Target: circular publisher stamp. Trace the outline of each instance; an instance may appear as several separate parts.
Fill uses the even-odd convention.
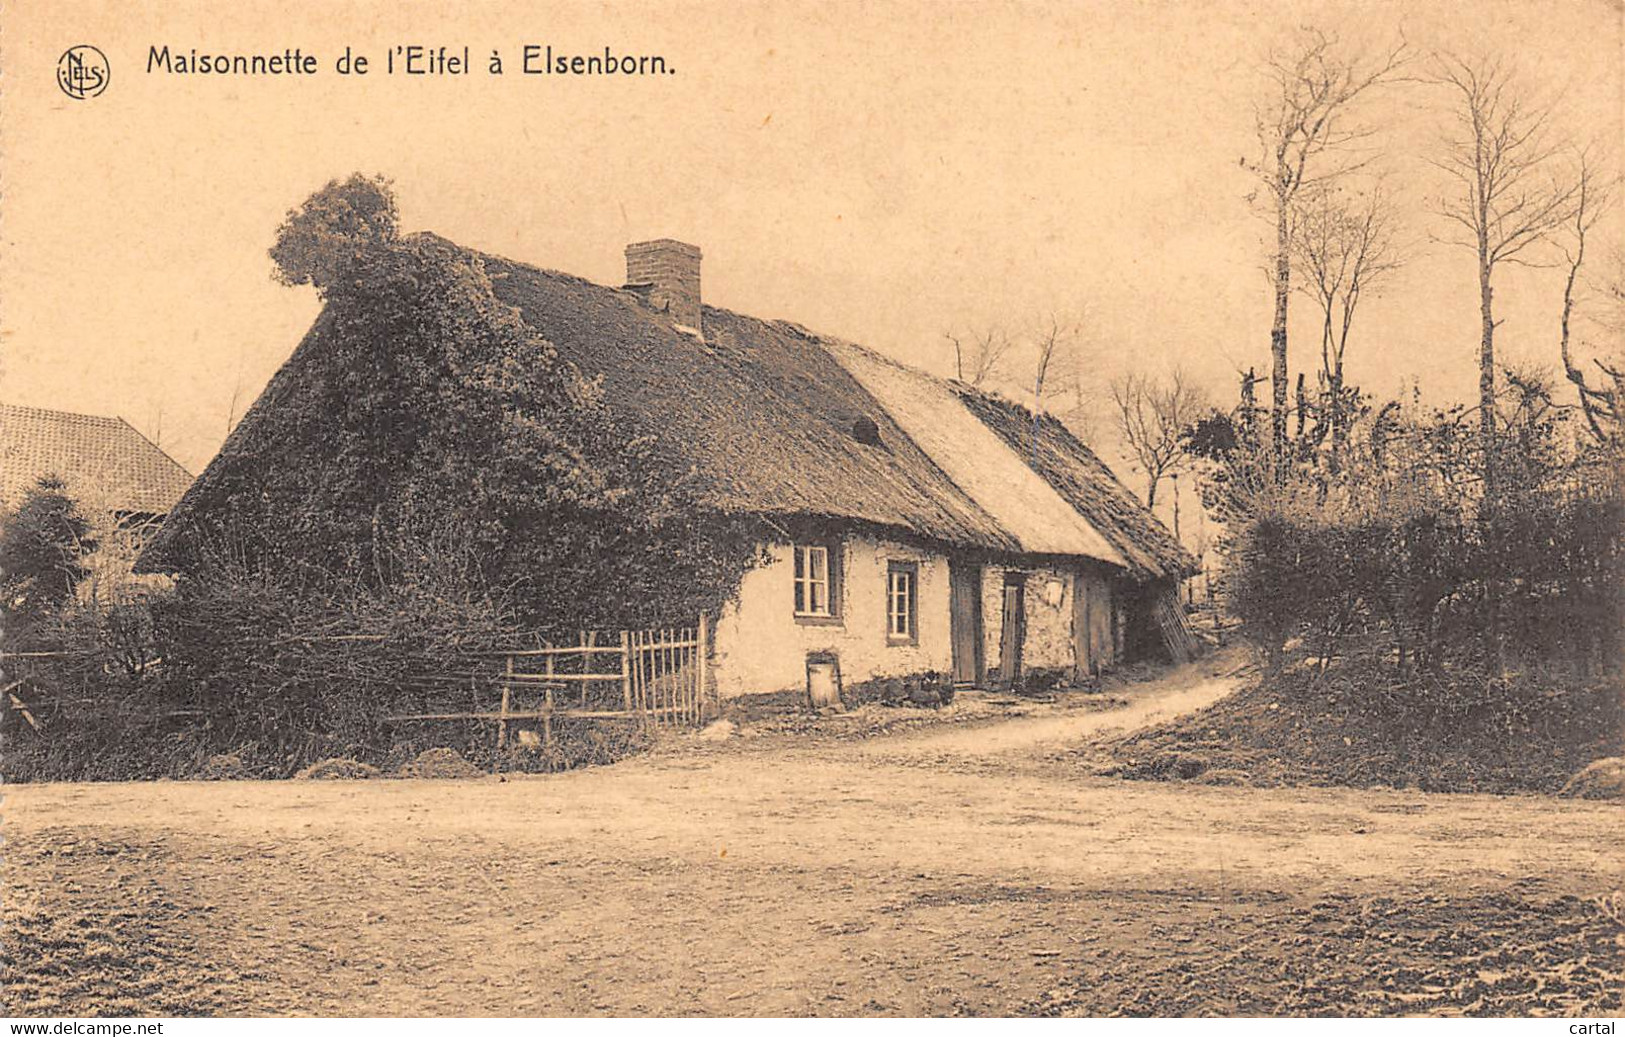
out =
[[[63,53],[57,64],[57,82],[62,91],[72,99],[85,100],[101,94],[106,88],[110,79],[110,67],[105,54],[93,45],[86,44],[71,47]]]

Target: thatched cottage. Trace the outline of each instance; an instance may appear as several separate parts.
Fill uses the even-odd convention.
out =
[[[699,248],[663,239],[628,246],[626,285],[615,288],[489,256],[483,261],[496,295],[588,377],[599,378],[607,405],[658,434],[665,450],[703,477],[706,505],[723,514],[758,516],[775,535],[766,564],[751,570],[715,624],[710,672],[721,697],[807,688],[810,674],[835,671],[846,684],[926,672],[951,673],[956,682],[1013,684],[1036,670],[1065,678],[1086,678],[1129,656],[1160,652],[1176,580],[1194,567],[1191,557],[1092,452],[1059,423],[973,389],[900,365],[860,346],[816,334],[789,322],[757,319],[702,304]],[[252,424],[277,403],[277,379],[198,482],[204,488],[253,440]]]

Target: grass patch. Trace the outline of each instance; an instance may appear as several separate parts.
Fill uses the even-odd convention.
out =
[[[1518,1016],[1608,1017],[1620,1014],[1625,981],[1621,950],[1625,930],[1606,900],[1515,891],[1456,895],[1422,892],[1377,897],[1335,892],[1282,904],[1192,904],[1181,922],[1148,922],[1143,943],[1084,951],[1069,977],[1020,1014],[1087,1016]]]
[[[1465,674],[1400,682],[1383,666],[1349,663],[1318,676],[1307,666],[1256,682],[1208,709],[1094,748],[1098,772],[1132,779],[1202,781],[1217,784],[1265,786],[1303,785],[1414,788],[1426,791],[1498,793],[1558,793],[1575,774],[1599,758],[1620,756],[1625,748],[1625,704],[1618,679],[1543,678],[1529,673],[1493,683]]]

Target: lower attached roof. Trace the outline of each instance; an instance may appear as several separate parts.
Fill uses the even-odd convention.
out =
[[[1032,466],[966,406],[959,394],[947,383],[896,363],[860,346],[826,340],[825,346],[960,489],[990,514],[1015,540],[1020,553],[1084,556],[1127,568],[1126,558]]]

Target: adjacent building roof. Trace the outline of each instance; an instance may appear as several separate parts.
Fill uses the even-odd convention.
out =
[[[0,504],[13,507],[42,476],[60,476],[74,493],[91,505],[117,512],[164,514],[182,498],[193,477],[175,460],[122,419],[30,407],[0,404]]]
[[[640,432],[653,436],[698,478],[706,504],[722,512],[843,519],[983,551],[1083,556],[1117,565],[1144,579],[1192,569],[1191,558],[1087,448],[1052,422],[1037,422],[1038,451],[1013,448],[1004,425],[1021,409],[897,364],[857,346],[814,334],[789,322],[763,320],[708,306],[702,309],[703,336],[649,307],[636,293],[490,256],[481,256],[496,295],[588,377],[600,379],[605,403]],[[303,355],[322,346],[320,319],[179,506],[211,497],[209,486],[253,485],[255,468],[274,462],[279,442],[299,421],[273,412],[298,406]],[[141,561],[146,567],[165,559],[165,530]]]

